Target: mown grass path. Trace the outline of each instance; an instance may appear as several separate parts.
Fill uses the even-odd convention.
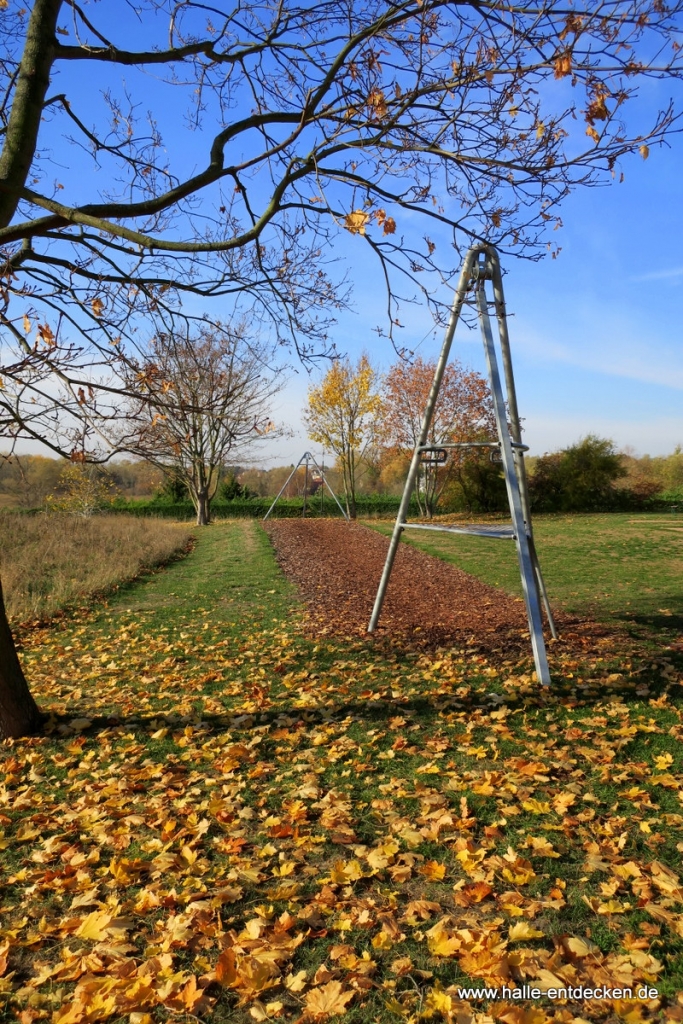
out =
[[[543,695],[520,666],[491,664],[465,650],[429,651],[402,641],[393,647],[366,640],[306,636],[302,614],[258,524],[234,521],[202,531],[192,554],[76,620],[25,636],[22,656],[40,702],[54,711],[48,734],[4,745],[0,803],[2,886],[0,897],[0,967],[5,1019],[70,1024],[127,1019],[136,1024],[168,1021],[323,1021],[338,1014],[350,1022],[445,1020],[466,1024],[543,1024],[547,1021],[681,1019],[683,935],[683,768],[680,678],[667,660],[615,670],[602,656],[568,666],[558,691]],[[488,1003],[461,996],[462,985],[518,986],[523,983],[544,990],[568,985],[619,988],[609,999],[540,997]],[[657,987],[657,999],[623,998],[623,988]]]

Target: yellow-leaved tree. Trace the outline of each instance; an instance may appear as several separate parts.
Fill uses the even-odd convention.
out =
[[[308,393],[308,406],[304,415],[310,438],[335,454],[342,472],[347,513],[351,519],[356,519],[356,481],[358,465],[375,440],[383,403],[379,391],[379,376],[367,355],[363,353],[354,367],[348,359],[335,361],[319,385],[310,387]]]

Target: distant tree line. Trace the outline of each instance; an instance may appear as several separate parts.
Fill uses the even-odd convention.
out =
[[[383,376],[373,369],[366,354],[353,366],[348,360],[335,363],[319,384],[309,387],[309,402],[305,417],[311,439],[334,453],[350,517],[354,516],[357,493],[401,493],[418,436],[436,366],[435,361],[399,361]],[[498,453],[483,444],[497,440],[490,389],[484,377],[453,360],[444,374],[427,440],[435,448],[449,444],[448,457],[442,464],[427,455],[416,480],[414,499],[423,517],[455,510],[489,513],[507,509],[506,489]],[[683,496],[683,454],[679,446],[670,457],[637,457],[631,452],[619,452],[613,441],[590,434],[567,448],[528,460],[531,505],[535,512],[607,511],[645,508]]]
[[[683,505],[683,447],[678,445],[669,456],[637,456],[630,451],[620,452],[612,441],[591,434],[564,449],[527,459],[532,509],[535,513],[621,511]],[[49,508],[83,514],[111,504],[123,511],[139,503],[155,506],[192,506],[184,478],[171,469],[165,474],[141,460],[115,461],[107,467],[78,466],[66,460],[35,455],[13,456],[11,460],[0,455],[0,508]],[[440,493],[436,511],[496,512],[508,509],[500,465],[480,456],[463,462]],[[406,458],[379,448],[366,454],[356,466],[359,513],[366,514],[367,499],[396,498],[402,493],[408,465]],[[216,502],[239,504],[274,497],[290,475],[293,465],[270,468],[222,466]],[[285,500],[302,499],[306,485],[303,467],[290,481],[282,496]],[[338,466],[325,464],[325,475],[336,493],[343,494],[343,475]],[[309,474],[306,494],[310,498],[319,494],[321,481]]]
[[[529,460],[532,507],[535,512],[610,511],[647,509],[683,502],[683,449],[678,444],[668,456],[635,455],[632,450],[618,451],[613,441],[589,434],[576,443],[561,450]]]

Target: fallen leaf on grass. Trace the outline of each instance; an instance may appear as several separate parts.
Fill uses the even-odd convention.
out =
[[[354,991],[343,990],[341,983],[335,979],[323,986],[310,990],[305,996],[305,1009],[308,1016],[316,1020],[322,1020],[330,1016],[337,1015],[344,1013],[348,1004],[354,997]]]

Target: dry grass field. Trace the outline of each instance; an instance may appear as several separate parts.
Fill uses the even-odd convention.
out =
[[[121,583],[132,579],[143,569],[153,568],[185,548],[192,534],[187,525],[120,515],[95,516],[88,518],[59,514],[43,514],[32,516],[3,512],[0,516],[0,563],[5,601],[11,622],[18,623],[45,619],[66,608],[81,604],[92,594],[102,593]]]

